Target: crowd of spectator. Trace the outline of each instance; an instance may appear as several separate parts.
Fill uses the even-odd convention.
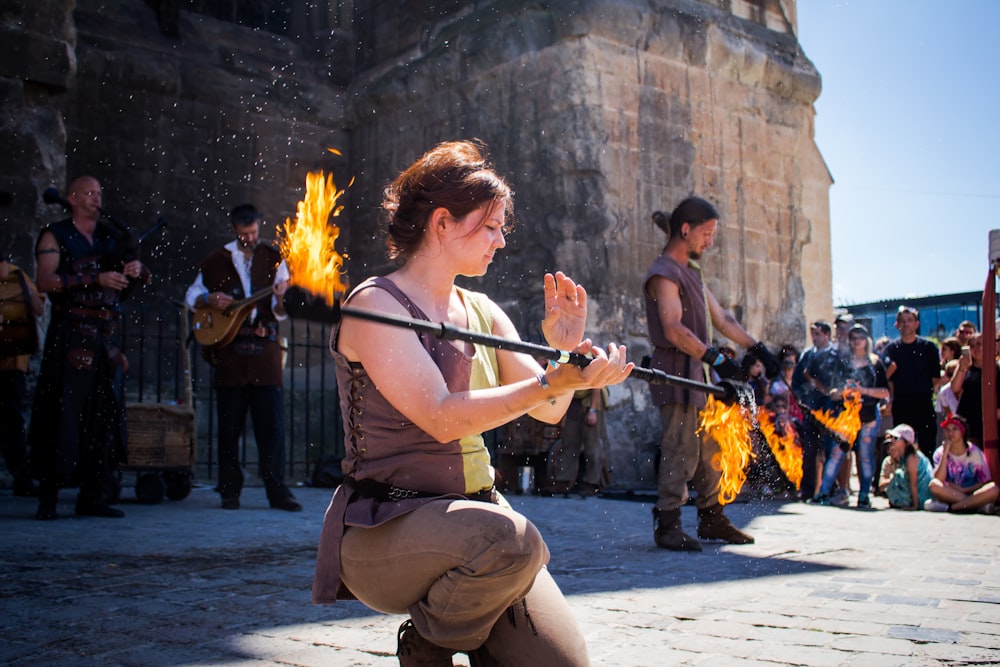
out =
[[[857,509],[871,510],[871,495],[885,496],[891,507],[914,510],[997,513],[998,486],[993,482],[983,446],[984,418],[982,410],[983,373],[983,342],[975,324],[964,320],[950,336],[938,342],[919,335],[919,311],[904,304],[895,317],[899,338],[872,340],[867,329],[846,313],[837,315],[833,324],[822,320],[810,323],[811,346],[800,353],[792,346],[782,348],[780,374],[764,383],[752,353],[740,361],[758,403],[775,421],[795,430],[802,453],[803,477],[797,496],[802,502],[847,507],[855,496]],[[824,425],[817,414],[835,415],[845,409],[844,400],[852,391],[860,396],[860,429],[851,443]],[[748,492],[768,494],[781,484],[756,485]],[[1000,411],[992,418],[1000,420]]]

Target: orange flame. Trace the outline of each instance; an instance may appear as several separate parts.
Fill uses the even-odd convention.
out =
[[[844,401],[844,408],[834,417],[830,410],[810,410],[816,419],[828,429],[837,437],[849,445],[853,444],[861,427],[860,412],[862,400],[859,392],[855,389],[845,389],[843,393]]]
[[[746,481],[746,469],[750,460],[754,457],[750,432],[754,421],[753,408],[735,403],[731,405],[715,400],[714,396],[709,395],[705,407],[699,414],[698,432],[703,434],[704,438],[711,437],[719,445],[719,453],[713,457],[712,466],[722,472],[719,494],[719,504],[724,505],[734,501]]]
[[[336,217],[342,213],[343,206],[337,206],[337,200],[346,192],[335,187],[332,174],[325,176],[323,171],[307,173],[305,198],[298,203],[295,222],[287,218],[284,227],[278,230],[279,247],[290,271],[290,284],[295,285],[318,297],[323,297],[328,306],[333,306],[335,298],[347,289],[342,281],[344,257],[335,250],[335,244],[340,232],[339,227],[329,221],[331,216]],[[353,177],[347,187],[354,183]],[[327,149],[338,154],[335,149]]]
[[[784,434],[778,435],[776,430],[774,419],[770,412],[764,411],[759,417],[759,423],[761,431],[779,466],[789,481],[793,483],[796,489],[800,489],[803,471],[802,449],[796,438],[796,432],[791,423],[786,424]]]

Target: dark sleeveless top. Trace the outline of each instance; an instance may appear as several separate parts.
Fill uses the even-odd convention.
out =
[[[94,230],[92,243],[76,228],[71,219],[66,219],[47,226],[40,235],[39,240],[47,230],[53,235],[59,247],[60,259],[57,272],[63,275],[92,274],[121,269],[120,252],[121,248],[119,239],[101,223]],[[61,317],[71,307],[106,309],[110,313],[116,314],[120,311],[119,292],[113,289],[102,287],[95,280],[88,285],[68,290],[48,293],[54,318]]]

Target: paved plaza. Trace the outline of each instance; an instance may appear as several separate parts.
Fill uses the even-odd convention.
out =
[[[552,551],[551,572],[570,600],[587,638],[594,665],[631,667],[670,665],[1000,665],[1000,517],[886,510],[868,512],[777,501],[735,503],[726,512],[758,541],[741,547],[707,544],[703,554],[673,553],[652,546],[651,496],[600,498],[513,496],[510,501],[539,526]],[[221,511],[216,492],[197,486],[187,499],[152,505],[123,501],[124,520],[73,517],[74,490],[63,491],[57,522],[35,521],[35,502],[0,490],[0,664],[20,666],[273,666],[318,667],[395,665],[395,631],[405,617],[379,615],[354,602],[313,607],[310,592],[318,534],[331,489],[300,488],[295,491],[306,510],[296,515],[269,509],[262,488],[245,489],[241,511]],[[695,508],[683,508],[685,528],[695,531]]]

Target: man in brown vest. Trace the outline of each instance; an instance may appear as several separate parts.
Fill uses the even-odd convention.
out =
[[[239,459],[239,444],[248,411],[251,415],[258,452],[259,470],[271,508],[301,512],[300,505],[284,482],[284,462],[285,442],[281,348],[278,342],[278,321],[287,318],[282,299],[288,285],[288,269],[277,250],[259,242],[260,216],[252,204],[243,204],[230,211],[235,239],[211,254],[202,264],[198,275],[186,293],[186,302],[190,309],[212,308],[222,311],[235,303],[241,315],[227,325],[239,329],[230,343],[210,346],[208,353],[215,368],[214,386],[217,400],[219,477],[218,486],[224,509],[237,509],[244,480]]]

